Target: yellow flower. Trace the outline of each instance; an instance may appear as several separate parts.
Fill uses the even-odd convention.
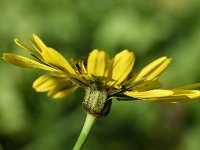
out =
[[[198,83],[170,90],[160,89],[162,85],[158,80],[159,75],[164,72],[171,62],[171,58],[163,57],[159,58],[143,68],[140,72],[136,73],[134,72],[133,68],[135,61],[134,53],[128,50],[124,50],[118,53],[114,58],[110,59],[105,51],[95,49],[89,54],[88,58],[82,57],[78,60],[73,60],[72,62],[68,62],[62,55],[52,48],[45,45],[40,38],[33,34],[33,39],[28,39],[28,40],[34,49],[28,47],[23,44],[17,39],[14,40],[17,45],[30,52],[38,61],[33,60],[25,57],[9,53],[3,53],[3,59],[8,62],[21,67],[30,68],[36,68],[46,70],[54,73],[54,75],[44,75],[35,80],[32,87],[38,92],[48,92],[48,96],[55,98],[61,98],[76,90],[79,86],[85,89],[86,93],[83,103],[84,109],[89,113],[99,116],[104,116],[108,114],[111,106],[112,98],[116,98],[119,100],[135,100],[154,101],[175,103],[179,102],[196,100],[200,98],[200,91],[193,89],[200,87],[200,83]]]

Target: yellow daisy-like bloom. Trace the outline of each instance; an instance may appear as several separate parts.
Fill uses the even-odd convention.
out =
[[[173,103],[196,100],[200,98],[200,91],[193,89],[200,87],[200,83],[198,83],[170,90],[160,89],[162,85],[158,80],[159,75],[164,72],[171,62],[171,58],[163,57],[159,58],[143,68],[140,72],[136,73],[134,72],[133,68],[135,61],[134,53],[128,50],[124,50],[118,53],[114,58],[110,59],[105,51],[95,49],[89,54],[88,58],[82,57],[78,60],[73,60],[72,62],[68,62],[62,55],[52,48],[49,47],[44,44],[39,37],[33,34],[33,39],[28,39],[28,40],[34,49],[28,47],[23,44],[17,39],[14,40],[17,45],[30,52],[38,61],[14,54],[8,53],[3,53],[3,59],[8,62],[21,67],[43,69],[54,73],[54,75],[44,75],[35,80],[32,87],[38,92],[48,92],[48,96],[55,98],[61,98],[66,96],[70,93],[75,91],[79,87],[85,88],[86,93],[83,101],[83,105],[86,112],[98,116],[104,116],[108,114],[112,103],[112,98],[116,98],[119,100],[133,100],[156,101]]]

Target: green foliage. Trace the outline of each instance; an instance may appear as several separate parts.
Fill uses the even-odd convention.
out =
[[[0,0],[0,52],[13,52],[28,55],[25,51],[21,49],[12,42],[12,39],[16,37],[25,42],[25,37],[35,33],[42,38],[45,43],[59,51],[67,58],[85,56],[94,48],[104,49],[112,56],[119,51],[127,48],[134,51],[136,56],[136,71],[148,63],[161,56],[168,56],[173,58],[173,62],[169,69],[161,78],[166,88],[176,87],[200,81],[199,59],[200,57],[200,1],[194,0],[151,0],[147,1],[143,0],[138,0],[134,1],[128,0],[120,1],[122,0],[99,1],[95,0],[78,0],[74,1],[66,0],[48,1],[50,0],[30,0],[10,1]],[[36,93],[32,88],[32,83],[37,77],[46,72],[37,70],[26,70],[17,68],[6,63],[1,59],[0,68],[0,138],[2,146],[5,150],[58,150],[71,149],[77,139],[85,118],[85,114],[81,105],[84,94],[84,90],[79,90],[72,94],[66,98],[59,100],[54,100],[41,93]],[[138,101],[124,102],[114,100],[111,112],[107,117],[97,120],[96,124],[83,149],[108,150],[112,149],[119,150],[123,149],[172,150],[200,150],[200,145],[199,141],[200,135],[200,116],[199,118],[200,102],[193,102],[181,104],[166,104],[150,103]]]

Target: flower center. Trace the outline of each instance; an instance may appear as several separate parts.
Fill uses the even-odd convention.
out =
[[[86,112],[92,114],[96,116],[106,116],[109,112],[111,107],[112,101],[113,100],[108,99],[108,94],[106,90],[102,88],[96,86],[92,86],[90,87],[86,87],[85,89],[86,91],[83,103],[83,106]],[[93,84],[95,84],[94,82]]]

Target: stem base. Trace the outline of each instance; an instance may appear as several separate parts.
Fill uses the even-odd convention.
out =
[[[80,150],[85,142],[86,139],[96,119],[96,117],[91,114],[88,114],[87,112],[87,114],[84,125],[77,141],[73,149],[74,150]]]

